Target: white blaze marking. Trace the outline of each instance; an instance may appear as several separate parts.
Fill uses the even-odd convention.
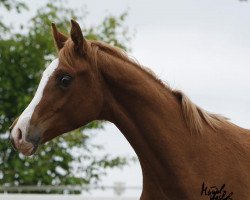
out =
[[[45,70],[43,73],[42,78],[40,82],[37,90],[32,100],[28,106],[23,112],[20,116],[16,124],[13,129],[11,134],[14,139],[17,138],[17,132],[18,128],[22,131],[23,137],[24,139],[30,124],[30,120],[36,107],[42,98],[44,89],[50,77],[58,66],[59,61],[57,60],[59,59],[55,59]]]

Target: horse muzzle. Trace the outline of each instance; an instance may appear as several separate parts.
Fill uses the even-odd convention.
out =
[[[28,132],[21,131],[23,130],[17,127],[15,127],[11,130],[10,137],[10,141],[14,149],[21,152],[23,155],[28,156],[29,156],[35,153],[40,143],[41,139],[41,133],[38,129],[34,127],[30,127]]]

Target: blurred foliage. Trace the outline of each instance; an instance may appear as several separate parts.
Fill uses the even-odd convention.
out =
[[[0,6],[5,8],[5,9],[9,10],[9,11],[14,9],[19,13],[24,9],[28,9],[27,5],[24,2],[15,0],[0,0]]]
[[[4,8],[8,11],[10,11],[14,10],[18,13],[19,13],[24,10],[27,10],[28,8],[25,3],[21,2],[23,1],[11,0],[0,0],[0,7]],[[0,31],[2,34],[10,31],[10,27],[5,24],[1,19],[0,22]],[[0,33],[0,37],[1,39],[1,35]]]
[[[84,28],[84,33],[86,38],[94,40],[101,40],[125,49],[130,38],[127,29],[124,25],[127,14],[125,13],[118,17],[110,15],[104,18],[99,25],[91,27],[84,26],[83,19],[87,17],[79,15],[77,10],[72,9],[65,5],[64,1],[50,1],[46,5],[37,10],[37,13],[28,23],[21,26],[23,30],[24,34],[8,32],[8,38],[0,40],[0,147],[0,185],[10,186],[15,185],[71,185],[96,184],[105,173],[105,169],[124,166],[128,163],[128,159],[121,157],[112,157],[103,153],[103,146],[93,145],[91,141],[92,134],[87,135],[83,133],[85,129],[98,129],[102,128],[101,122],[94,122],[73,132],[65,134],[42,146],[34,156],[28,158],[14,151],[10,146],[8,139],[8,128],[16,117],[21,113],[31,100],[38,84],[44,67],[55,58],[56,54],[52,37],[50,33],[51,28],[50,25],[52,21],[56,23],[59,29],[64,32],[70,28],[69,22],[71,18],[77,19]],[[23,2],[15,0],[0,0],[0,9],[4,7],[9,10],[14,9],[21,11],[28,8]],[[96,151],[101,151],[103,156],[96,156]]]

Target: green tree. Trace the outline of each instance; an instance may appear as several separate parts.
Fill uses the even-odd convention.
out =
[[[15,117],[19,115],[28,104],[33,96],[44,68],[56,55],[52,37],[50,33],[50,25],[52,21],[56,23],[61,31],[70,28],[69,21],[71,18],[75,18],[83,25],[83,17],[74,9],[65,8],[65,4],[59,1],[53,2],[51,1],[37,11],[37,14],[30,20],[29,25],[23,25],[26,34],[9,33],[9,38],[0,40],[0,146],[0,185],[73,185],[92,184],[97,183],[104,174],[106,168],[121,167],[127,164],[128,160],[123,157],[111,157],[110,155],[96,156],[92,151],[103,150],[103,146],[93,145],[91,142],[92,135],[87,135],[83,132],[88,129],[98,129],[102,128],[102,122],[93,122],[84,127],[53,140],[39,149],[38,153],[30,158],[24,157],[23,155],[13,151],[8,141],[8,128]],[[89,27],[83,26],[86,38],[94,40],[99,39],[122,48],[126,50],[129,39],[127,30],[124,24],[126,17],[126,13],[116,17],[111,15],[104,18],[100,25],[93,27]],[[15,6],[12,2],[19,4],[23,9],[28,7],[20,1],[0,1],[0,7],[3,3],[8,10]],[[80,151],[78,150],[83,149],[80,154],[75,152]]]
[[[7,10],[8,11],[14,10],[18,13],[19,13],[24,10],[27,10],[28,8],[25,3],[21,2],[23,1],[15,0],[0,0],[0,9],[1,7]],[[2,37],[4,33],[5,35],[5,33],[10,31],[10,27],[5,24],[1,19],[0,21],[0,40]]]

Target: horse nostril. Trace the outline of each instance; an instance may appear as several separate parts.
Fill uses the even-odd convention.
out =
[[[17,140],[20,141],[22,140],[22,133],[21,129],[18,128],[17,136]]]

